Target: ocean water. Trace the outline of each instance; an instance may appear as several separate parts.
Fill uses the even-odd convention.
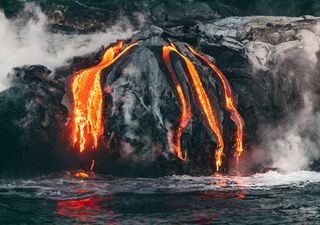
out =
[[[0,224],[153,224],[320,224],[320,173],[307,171],[303,171],[286,174],[271,171],[263,174],[257,174],[248,177],[230,176],[193,177],[187,176],[174,176],[158,178],[123,178],[93,174],[88,178],[76,178],[73,172],[68,172],[30,179],[0,180]]]

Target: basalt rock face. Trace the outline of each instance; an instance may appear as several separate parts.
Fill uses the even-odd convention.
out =
[[[139,30],[145,25],[155,25],[163,27],[172,27],[180,25],[195,24],[199,21],[206,22],[232,16],[266,15],[271,16],[293,16],[312,15],[319,16],[320,3],[316,0],[309,0],[305,1],[295,0],[275,2],[271,0],[246,0],[242,1],[232,0],[218,0],[214,1],[200,0],[172,0],[168,1],[158,0],[125,1],[117,0],[102,0],[98,2],[85,0],[74,1],[62,0],[29,0],[25,2],[38,4],[45,13],[49,16],[51,28],[59,32],[87,32],[99,30],[103,31],[108,27],[115,24],[125,17],[130,24]],[[7,0],[0,1],[0,7],[8,17],[16,15],[22,11],[24,6],[23,1]]]
[[[97,150],[80,153],[70,145],[70,127],[68,122],[71,114],[72,102],[70,90],[70,81],[74,72],[98,64],[106,48],[101,48],[97,53],[72,59],[67,65],[52,72],[41,66],[27,66],[15,69],[10,75],[12,79],[12,87],[0,94],[1,107],[0,138],[4,144],[1,153],[0,174],[4,176],[33,174],[63,169],[76,169],[86,167],[93,158],[96,162],[95,171],[110,174],[132,176],[155,176],[177,174],[208,175],[215,171],[214,156],[218,138],[210,131],[195,95],[183,60],[174,53],[171,58],[173,68],[178,77],[193,115],[181,138],[181,148],[188,151],[188,161],[182,162],[171,152],[170,141],[179,124],[180,110],[179,100],[162,57],[162,47],[172,42],[196,66],[221,128],[225,144],[225,150],[223,172],[231,171],[233,162],[235,126],[224,106],[224,95],[221,82],[216,77],[209,67],[197,58],[187,49],[188,45],[205,54],[220,68],[230,82],[237,108],[245,124],[244,135],[245,151],[240,161],[240,166],[247,165],[246,171],[254,172],[260,170],[264,165],[255,164],[250,154],[252,147],[260,143],[259,128],[261,124],[275,124],[283,121],[286,115],[299,110],[303,105],[303,97],[306,87],[315,93],[319,91],[319,63],[317,51],[320,35],[317,18],[253,17],[233,17],[211,22],[165,29],[153,26],[138,33],[125,43],[138,41],[139,45],[129,51],[111,66],[102,72],[102,87],[104,99],[103,115],[104,121],[104,145]]]
[[[25,66],[27,67],[17,68],[12,72],[13,78],[13,87],[1,93],[1,143],[2,147],[1,156],[1,176],[24,175],[30,175],[37,171],[49,172],[53,169],[60,168],[60,164],[64,157],[59,156],[60,152],[55,149],[59,144],[54,142],[57,140],[57,135],[62,135],[63,120],[67,117],[67,111],[60,103],[64,90],[64,84],[58,81],[49,78],[50,71],[46,68],[42,66]]]

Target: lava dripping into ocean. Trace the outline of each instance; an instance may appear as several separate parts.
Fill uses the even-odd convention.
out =
[[[112,47],[108,48],[105,52],[100,63],[97,65],[80,71],[75,73],[71,84],[72,99],[73,104],[71,116],[72,136],[73,146],[82,152],[88,149],[98,149],[98,139],[104,142],[109,140],[102,140],[104,131],[103,120],[103,105],[102,70],[104,70],[114,63],[131,48],[139,45],[138,43],[130,44],[124,49],[125,41],[120,41]],[[171,152],[179,159],[183,161],[187,160],[188,152],[186,149],[184,155],[181,146],[181,139],[184,131],[192,118],[192,112],[191,105],[186,102],[185,93],[173,68],[170,56],[173,53],[178,55],[183,61],[188,75],[188,79],[191,84],[191,92],[197,100],[196,106],[199,108],[204,118],[204,123],[206,123],[214,140],[216,139],[216,147],[214,155],[216,172],[220,171],[224,161],[224,148],[225,146],[221,128],[214,108],[195,65],[184,55],[179,51],[173,43],[162,47],[162,58],[165,65],[176,94],[180,107],[180,115],[179,124],[171,140],[168,140]],[[192,47],[188,47],[191,53],[200,58],[217,74],[221,81],[223,89],[225,101],[225,107],[230,113],[230,117],[237,127],[235,138],[235,155],[238,162],[240,156],[243,151],[243,121],[236,108],[229,82],[219,69],[209,59],[195,51]]]

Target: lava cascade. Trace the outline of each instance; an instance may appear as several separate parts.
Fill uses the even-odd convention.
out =
[[[211,106],[209,98],[206,93],[201,81],[200,77],[195,66],[194,65],[188,58],[181,54],[173,44],[166,46],[166,51],[178,53],[177,54],[185,61],[188,72],[189,77],[191,81],[193,89],[196,93],[196,96],[202,110],[207,120],[212,131],[214,132],[218,139],[218,146],[216,150],[215,156],[216,170],[219,171],[222,165],[222,159],[224,147],[224,142],[222,136],[215,113]]]
[[[72,127],[72,141],[74,146],[78,144],[81,153],[87,148],[97,148],[99,138],[103,135],[104,131],[102,114],[103,108],[103,96],[101,84],[101,71],[111,65],[131,48],[138,43],[131,44],[121,51],[124,43],[122,40],[106,51],[101,61],[98,65],[89,68],[75,73],[71,84],[74,106],[73,104]],[[181,148],[181,139],[183,132],[188,125],[192,115],[190,107],[187,103],[183,90],[172,66],[170,55],[173,52],[183,59],[192,88],[198,102],[201,110],[207,121],[210,129],[217,136],[217,148],[215,152],[215,159],[216,171],[219,171],[223,162],[222,158],[224,154],[224,142],[216,115],[209,98],[205,90],[195,65],[172,44],[163,46],[162,51],[162,56],[179,100],[179,103],[181,108],[179,124],[173,141],[174,143],[171,150],[180,160],[185,160],[187,155],[187,150],[184,157]],[[189,50],[197,57],[203,60],[217,75],[220,79],[223,86],[225,101],[225,107],[230,113],[231,120],[235,123],[237,128],[236,137],[236,148],[235,157],[238,159],[243,151],[243,121],[235,106],[230,85],[228,81],[221,71],[216,66],[216,65],[207,58],[194,50],[189,46]],[[91,168],[92,172],[94,165],[94,161],[92,161]],[[85,177],[84,174],[79,173],[79,177]]]
[[[112,64],[131,48],[138,44],[136,43],[127,46],[123,51],[119,52],[123,46],[124,42],[122,41],[117,43],[114,47],[109,48],[105,53],[101,61],[98,65],[83,70],[75,73],[71,84],[71,88],[73,99],[73,103],[72,128],[72,141],[73,145],[79,144],[79,149],[82,153],[87,147],[97,148],[98,144],[98,140],[104,133],[102,113],[103,101],[103,95],[101,85],[101,71]],[[92,143],[91,147],[88,143]]]
[[[235,104],[233,98],[231,87],[228,81],[224,75],[215,64],[206,57],[202,55],[197,52],[191,47],[189,47],[189,50],[196,56],[200,58],[206,63],[207,63],[209,67],[213,69],[213,71],[217,74],[221,81],[223,86],[225,101],[225,106],[230,113],[231,120],[235,123],[237,127],[236,138],[236,149],[235,156],[238,162],[238,160],[241,155],[243,151],[243,121],[235,106]]]
[[[170,77],[176,89],[181,107],[181,112],[179,126],[176,134],[174,138],[175,147],[174,151],[178,158],[182,160],[186,160],[186,156],[186,152],[184,157],[181,150],[181,138],[183,131],[187,126],[192,115],[191,114],[190,106],[187,105],[183,91],[179,82],[171,65],[170,55],[171,49],[167,46],[163,46],[163,58],[170,75]]]

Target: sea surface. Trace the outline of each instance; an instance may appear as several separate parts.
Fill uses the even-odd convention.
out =
[[[74,172],[66,172],[32,179],[0,180],[0,224],[153,224],[304,224],[320,224],[320,173],[305,171],[283,174],[273,171],[262,174],[257,174],[248,177],[219,175],[208,177],[174,176],[158,178],[124,178],[92,174],[87,178],[79,178],[74,176]]]

